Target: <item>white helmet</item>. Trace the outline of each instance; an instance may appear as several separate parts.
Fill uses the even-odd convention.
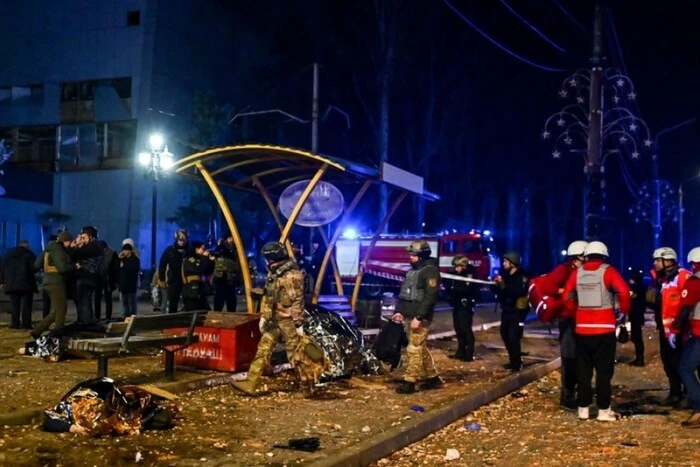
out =
[[[687,260],[690,263],[700,263],[700,247],[695,247],[688,253]]]
[[[672,248],[668,247],[662,247],[657,249],[653,253],[653,259],[660,258],[666,260],[671,260],[677,262],[678,258],[676,252]]]
[[[127,238],[122,241],[122,246],[128,244],[133,248],[135,247],[135,243],[133,239],[129,238]]]
[[[567,256],[579,256],[583,255],[586,248],[589,242],[578,240],[571,243],[568,247],[566,252]]]
[[[595,254],[600,255],[607,257],[609,256],[607,246],[603,243],[599,241],[593,241],[588,243],[584,251],[584,256],[587,256]]]

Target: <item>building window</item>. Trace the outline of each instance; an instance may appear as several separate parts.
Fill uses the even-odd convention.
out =
[[[140,24],[140,11],[136,10],[137,11],[128,11],[127,14],[127,26],[139,26]]]

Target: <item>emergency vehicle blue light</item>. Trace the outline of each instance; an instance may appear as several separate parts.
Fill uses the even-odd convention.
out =
[[[342,234],[342,238],[347,239],[355,239],[359,236],[358,235],[357,231],[353,228],[348,228],[344,230]]]
[[[490,236],[491,234],[490,230],[484,230],[483,233],[484,236]]]

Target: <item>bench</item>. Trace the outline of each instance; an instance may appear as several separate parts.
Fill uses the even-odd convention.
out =
[[[98,360],[97,377],[107,377],[108,359],[134,351],[150,348],[159,348],[165,351],[165,374],[171,377],[174,373],[174,352],[184,348],[199,341],[199,337],[194,332],[195,327],[203,325],[207,315],[205,311],[157,315],[136,315],[128,322],[111,323],[107,329],[107,334],[118,334],[113,336],[99,338],[81,339],[74,339],[68,342],[68,349],[96,356]],[[167,335],[162,332],[173,328],[187,328],[186,334],[178,335]]]

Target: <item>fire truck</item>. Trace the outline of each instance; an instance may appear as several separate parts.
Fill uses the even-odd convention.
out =
[[[361,264],[372,237],[361,236],[350,238],[342,238],[338,240],[335,251],[337,264],[344,284],[349,285],[353,284],[361,267],[364,272],[362,283],[362,295],[377,296],[386,291],[395,291],[410,267],[407,248],[414,240],[425,239],[431,247],[433,257],[437,258],[441,273],[447,273],[452,267],[452,259],[458,255],[465,255],[476,270],[476,279],[489,279],[497,274],[499,259],[495,253],[494,241],[489,232],[473,230],[466,233],[450,232],[429,235],[405,234],[388,234],[380,236],[366,262]]]

